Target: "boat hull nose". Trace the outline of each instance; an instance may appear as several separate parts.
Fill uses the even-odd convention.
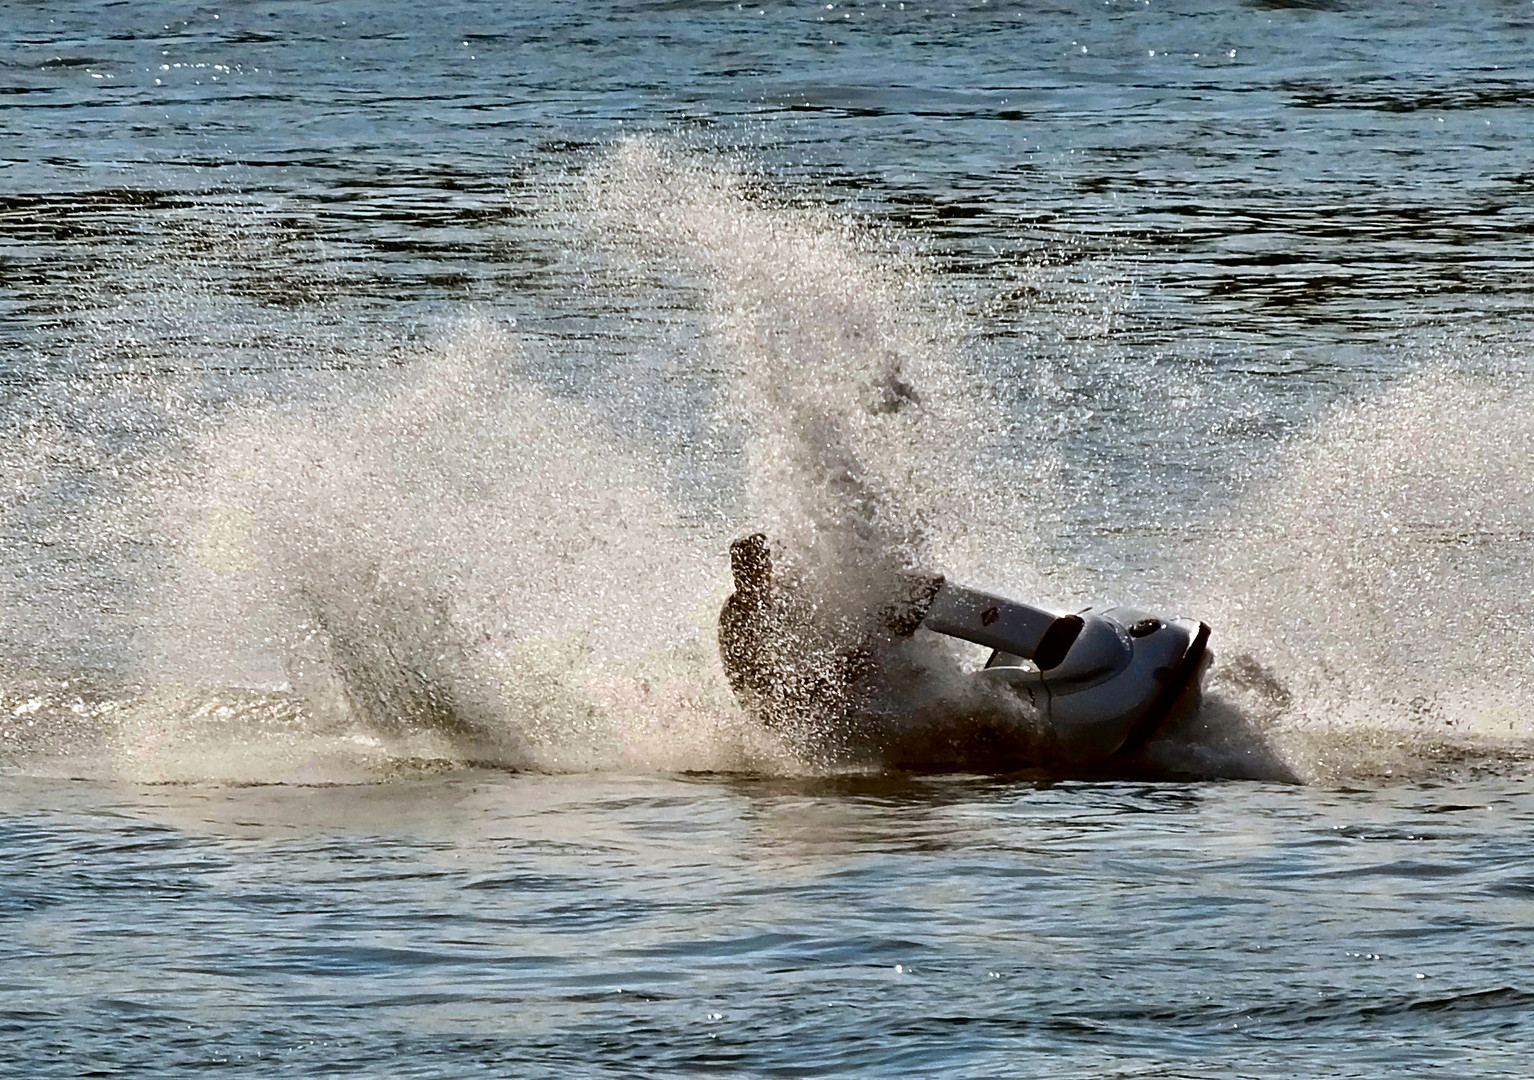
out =
[[[1210,627],[1199,620],[1160,617],[1131,608],[1082,611],[1084,627],[1067,656],[1057,667],[1045,672],[1017,667],[989,667],[977,676],[1002,685],[1035,705],[1048,740],[1062,761],[1080,764],[1103,763],[1137,753],[1171,718],[1183,716],[1198,707],[1209,653]]]

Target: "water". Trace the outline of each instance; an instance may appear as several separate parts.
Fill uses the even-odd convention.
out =
[[[7,922],[0,1058],[17,1075],[357,1072],[366,1075],[737,1073],[1148,1076],[1517,1075],[1529,1054],[1529,645],[1534,458],[1529,187],[1534,6],[1152,3],[1132,4],[562,4],[316,5],[0,5],[0,589],[0,908]],[[1203,714],[1150,748],[1151,765],[1202,781],[1097,783],[892,775],[826,731],[763,732],[734,708],[712,647],[730,537],[765,526],[838,618],[872,610],[891,568],[914,562],[1062,607],[1108,601],[1183,611],[1212,623],[1217,658]]]
[[[79,785],[12,786],[3,883],[9,922],[3,1062],[14,1075],[250,1073],[256,1075],[645,1075],[705,1072],[806,1075],[1316,1076],[1519,1075],[1527,1058],[1530,792],[1524,780],[1362,791],[1286,787],[1074,785],[1043,789],[979,780],[820,782],[474,775],[347,788],[148,789],[117,796]]]

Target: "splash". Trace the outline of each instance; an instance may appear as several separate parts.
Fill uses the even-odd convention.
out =
[[[698,646],[700,614],[720,584],[709,538],[688,531],[615,432],[598,427],[582,407],[538,390],[524,374],[516,341],[482,322],[464,327],[378,399],[321,417],[253,415],[210,434],[162,498],[162,529],[174,556],[167,604],[154,625],[144,664],[156,684],[252,687],[301,702],[306,724],[396,758],[564,771],[606,768],[739,768],[752,759],[737,717]],[[648,702],[656,698],[682,705],[672,716],[692,737],[673,738]],[[175,726],[175,710],[153,706],[148,715]]]
[[[1034,529],[1041,490],[1019,491],[983,482],[982,454],[997,441],[999,403],[957,362],[968,329],[962,319],[939,311],[936,285],[916,254],[881,249],[869,231],[820,211],[788,207],[750,194],[741,173],[690,159],[649,140],[628,141],[587,179],[582,216],[601,241],[642,266],[679,268],[700,285],[711,358],[724,374],[720,409],[746,429],[746,521],[766,532],[790,608],[786,633],[774,721],[796,745],[825,761],[862,756],[885,757],[935,723],[937,710],[995,709],[995,703],[972,700],[952,646],[930,638],[893,642],[881,631],[881,613],[906,587],[902,574],[938,566],[973,577],[995,576],[1036,595],[1057,592],[1060,586],[1017,553],[1042,549]],[[864,687],[848,685],[849,641],[876,654],[862,659]]]
[[[1043,573],[1013,553],[1040,547],[1030,525],[1047,483],[1020,494],[985,482],[980,456],[1004,438],[997,399],[959,360],[969,325],[939,301],[942,293],[918,254],[897,250],[859,223],[819,210],[785,206],[750,188],[743,172],[691,158],[647,139],[625,142],[587,178],[580,214],[595,238],[660,273],[682,269],[701,287],[711,360],[722,369],[721,414],[747,429],[747,519],[758,523],[812,572],[826,572],[844,580],[835,589],[856,588],[844,579],[858,567],[870,568],[868,583],[887,595],[881,573],[890,566],[940,564],[969,575],[1000,576],[1031,592],[1047,585]]]
[[[967,362],[973,333],[922,258],[861,223],[784,203],[752,185],[748,172],[637,139],[600,158],[549,209],[550,222],[593,267],[582,286],[616,309],[644,290],[688,299],[703,348],[609,365],[609,392],[556,392],[540,374],[566,362],[491,320],[467,320],[401,364],[368,384],[234,408],[143,449],[130,468],[92,458],[94,473],[120,473],[121,492],[70,497],[69,432],[46,422],[7,446],[6,520],[23,520],[42,489],[68,504],[82,552],[111,542],[139,551],[126,586],[80,593],[134,628],[115,678],[10,676],[0,691],[7,762],[50,749],[73,769],[151,781],[357,782],[434,769],[823,771],[940,763],[956,723],[1024,723],[965,695],[967,653],[925,636],[876,656],[877,723],[850,720],[869,700],[824,700],[789,724],[761,726],[738,709],[718,663],[714,621],[727,588],[726,542],[747,529],[767,531],[804,606],[797,661],[810,674],[836,666],[842,643],[866,639],[905,571],[928,568],[1066,609],[1136,585],[1063,561],[1052,527],[1071,498],[1056,487],[1084,441],[1043,438],[1021,451],[1018,432],[1059,430],[1048,393],[1002,400]],[[1241,513],[1207,527],[1218,549],[1196,567],[1193,613],[1214,625],[1217,656],[1205,711],[1148,749],[1151,765],[1178,774],[1326,779],[1427,773],[1445,762],[1527,757],[1529,585],[1520,552],[1534,533],[1534,391],[1523,381],[1436,371],[1410,377],[1381,399],[1343,407],[1287,449],[1279,479],[1250,494]],[[737,449],[715,473],[677,474],[700,430]],[[994,482],[998,454],[1029,482]],[[697,414],[674,409],[677,381]]]
[[[1378,398],[1342,406],[1288,450],[1278,477],[1220,532],[1224,556],[1213,559],[1202,608],[1220,633],[1222,662],[1213,673],[1209,726],[1230,715],[1260,731],[1299,776],[1315,779],[1424,774],[1439,764],[1528,759],[1534,734],[1531,670],[1534,573],[1526,556],[1534,530],[1534,386],[1524,377],[1475,375],[1434,368],[1410,376]]]

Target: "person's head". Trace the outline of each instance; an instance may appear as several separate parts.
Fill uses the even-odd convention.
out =
[[[745,593],[764,592],[770,581],[772,570],[771,555],[766,536],[760,532],[732,541],[730,546],[731,566],[736,590]]]

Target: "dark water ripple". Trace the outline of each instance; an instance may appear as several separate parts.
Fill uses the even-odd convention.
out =
[[[135,188],[163,174],[173,192],[298,195],[311,214],[360,245],[351,258],[364,263],[382,250],[366,228],[370,205],[429,231],[442,188],[420,163],[474,189],[629,127],[721,129],[823,185],[846,186],[922,226],[963,261],[998,248],[1025,259],[1081,244],[1151,260],[1143,275],[1165,291],[1221,313],[1218,297],[1294,309],[1299,326],[1346,325],[1355,309],[1370,329],[1369,296],[1524,294],[1527,287],[1529,62],[1518,10],[1475,9],[1429,20],[1414,12],[1185,5],[1177,10],[965,3],[946,6],[847,4],[784,4],[767,17],[723,4],[686,9],[615,4],[598,13],[533,4],[487,16],[472,5],[443,5],[439,30],[427,33],[397,7],[268,3],[216,14],[208,9],[166,24],[137,9],[50,9],[49,19],[12,13],[15,50],[5,67],[13,150],[4,166],[16,194],[90,196],[92,174],[132,175]],[[452,275],[425,288],[461,298],[470,283]],[[446,244],[413,256],[452,261]]]
[[[1529,1050],[1528,892],[1503,896],[1500,884],[1526,881],[1534,807],[1522,780],[1348,794],[1253,785],[1001,787],[933,779],[881,794],[752,783],[476,777],[359,789],[11,790],[40,808],[8,814],[0,894],[6,934],[0,1060],[31,1075],[78,1075],[89,1069],[172,1076],[231,1064],[258,1075],[331,1075],[336,1068],[424,1077],[510,1069],[521,1075],[734,1071],[776,1075],[962,1074],[1364,1076],[1453,1065],[1457,1076],[1508,1076]],[[561,847],[540,845],[550,813],[562,811]]]

